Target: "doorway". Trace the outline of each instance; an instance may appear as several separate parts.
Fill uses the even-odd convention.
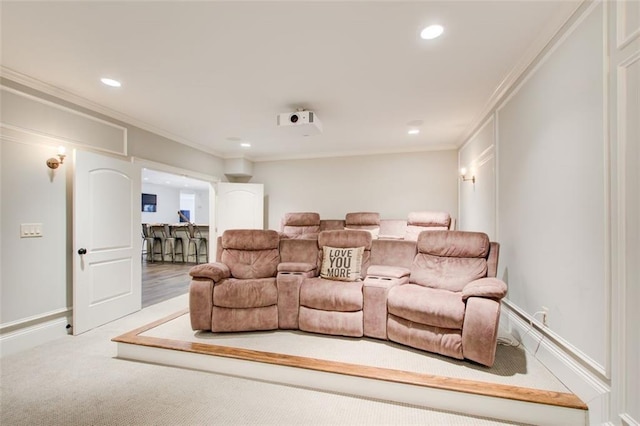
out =
[[[141,199],[155,200],[153,207],[141,206],[141,235],[143,240],[141,256],[142,290],[142,308],[161,302],[188,292],[190,279],[188,272],[196,263],[196,255],[193,245],[189,241],[189,224],[195,225],[201,236],[205,239],[206,251],[200,250],[197,254],[199,263],[208,261],[210,243],[209,238],[215,234],[208,232],[213,221],[213,210],[214,191],[210,181],[187,176],[188,174],[159,167],[142,167],[141,172]],[[145,231],[147,236],[154,239],[150,241],[145,237]],[[172,243],[165,240],[172,237]]]

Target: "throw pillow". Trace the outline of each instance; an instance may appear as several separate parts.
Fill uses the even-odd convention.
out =
[[[320,277],[327,279],[341,281],[355,281],[360,279],[361,267],[364,250],[364,247],[352,248],[338,248],[323,246],[323,258]]]

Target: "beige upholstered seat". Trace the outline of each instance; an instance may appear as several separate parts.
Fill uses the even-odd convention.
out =
[[[417,212],[409,212],[404,239],[416,241],[420,232],[427,230],[431,231],[446,230],[453,230],[455,227],[455,221],[453,221],[449,213],[445,212],[423,211]]]
[[[300,287],[299,304],[299,329],[306,331],[327,334],[359,337],[363,335],[363,280],[370,262],[370,255],[372,240],[370,232],[356,230],[338,230],[334,231],[323,231],[318,235],[319,259],[318,265],[321,265],[319,274],[312,277],[304,278]],[[338,253],[347,252],[346,256],[332,260],[328,259],[326,253],[335,253],[336,248]],[[350,272],[359,271],[354,276],[346,277],[344,272],[349,268],[353,268]],[[357,258],[354,254],[361,248],[361,258]]]
[[[221,262],[203,264],[193,267],[190,272],[192,278],[189,293],[191,327],[195,330],[209,330],[221,332],[278,329],[278,293],[276,283],[277,268],[280,261],[278,232],[271,230],[226,230],[221,237]]]
[[[498,251],[498,243],[491,243],[484,233],[456,231],[444,232],[422,231],[417,240],[417,253],[412,264],[408,283],[391,288],[388,293],[387,306],[388,310],[387,331],[388,339],[406,345],[460,359],[466,358],[487,366],[494,365],[500,309],[500,299],[505,296],[507,288],[504,282],[496,278]]]
[[[350,230],[365,230],[371,233],[373,239],[377,239],[380,232],[380,215],[376,212],[353,212],[345,214],[345,229]]]
[[[318,234],[320,231],[320,214],[313,212],[294,212],[285,214],[281,222],[281,228],[280,235],[282,238],[301,239],[317,239]]]

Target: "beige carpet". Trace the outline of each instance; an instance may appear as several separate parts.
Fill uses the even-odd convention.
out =
[[[352,338],[312,334],[298,331],[278,330],[264,332],[230,333],[195,332],[191,330],[188,313],[141,334],[147,336],[256,350],[270,352],[392,369],[464,379],[562,392],[571,392],[538,361],[521,347],[498,345],[495,365],[489,368],[467,361],[461,361],[439,355],[417,350],[391,342],[366,338]]]
[[[508,423],[428,410],[421,408],[248,380],[227,376],[115,359],[116,345],[110,339],[183,308],[187,305],[187,296],[180,296],[75,337],[69,336],[45,345],[2,358],[0,362],[0,422],[1,426],[20,425],[316,425],[499,425]]]

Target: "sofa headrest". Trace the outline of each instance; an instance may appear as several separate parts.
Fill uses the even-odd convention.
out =
[[[329,219],[322,219],[320,222],[320,231],[331,230],[343,230],[345,226],[345,221],[343,220]]]
[[[365,250],[371,250],[372,240],[372,236],[370,232],[357,230],[335,230],[331,231],[323,231],[318,234],[318,246],[321,248],[325,246],[340,248],[364,247]]]
[[[450,224],[451,220],[450,214],[446,212],[422,211],[418,212],[410,212],[408,215],[408,225],[420,226],[427,227],[444,227],[448,228]]]
[[[352,226],[360,226],[365,225],[372,226],[370,225],[379,226],[380,224],[380,217],[379,213],[375,212],[353,212],[351,213],[347,213],[345,217],[345,223],[347,227]]]
[[[319,213],[311,212],[294,212],[292,213],[286,213],[283,219],[283,225],[288,226],[320,226],[320,217]]]
[[[236,229],[232,230],[225,230],[222,236],[222,249],[245,250],[260,250],[279,249],[279,234],[274,230],[255,230]]]
[[[424,231],[419,234],[417,244],[418,252],[435,256],[448,257],[471,258],[486,258],[488,254],[490,246],[490,241],[486,234],[479,232],[457,231]]]

